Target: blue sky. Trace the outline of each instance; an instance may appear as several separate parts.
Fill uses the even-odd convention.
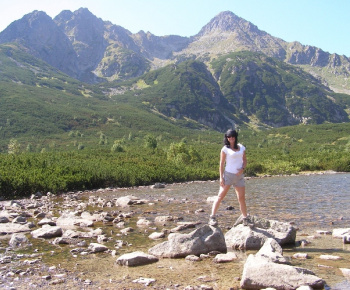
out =
[[[0,0],[1,9],[0,16],[0,31],[4,30],[10,23],[35,10],[43,11],[53,18],[63,10],[69,10],[74,11],[82,7],[88,8],[93,14],[102,19],[124,27],[133,33],[143,30],[148,31],[158,36],[174,34],[184,36],[190,36],[194,35],[215,16],[222,11],[230,11],[256,25],[261,30],[287,41],[298,41],[305,45],[312,45],[331,53],[343,54],[350,57],[350,0],[344,0],[60,0],[56,1],[48,0]]]

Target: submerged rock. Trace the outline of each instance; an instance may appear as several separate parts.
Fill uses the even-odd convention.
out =
[[[90,243],[89,247],[88,248],[89,251],[91,251],[91,253],[95,253],[107,251],[108,249],[108,247],[104,245],[97,243]]]
[[[140,251],[136,251],[131,253],[125,254],[119,257],[116,262],[118,265],[131,266],[137,266],[149,264],[151,263],[158,262],[158,258],[152,255],[150,255]]]
[[[189,255],[194,255],[198,256],[201,254],[206,254],[212,251],[217,251],[225,253],[227,252],[227,249],[224,236],[220,228],[216,227],[212,227],[208,225],[205,225],[187,234],[172,233],[168,236],[168,240],[149,249],[149,253],[153,255],[158,257],[173,258],[180,258],[185,257]]]
[[[130,195],[128,196],[124,196],[117,199],[115,203],[117,207],[118,206],[125,207],[132,205],[135,205],[148,203],[148,201],[139,199],[139,198],[135,196]]]
[[[165,238],[165,233],[163,232],[155,232],[153,233],[148,236],[150,239],[155,240]]]
[[[213,260],[214,263],[224,263],[231,262],[239,258],[237,256],[234,252],[229,252],[225,254],[217,254]]]

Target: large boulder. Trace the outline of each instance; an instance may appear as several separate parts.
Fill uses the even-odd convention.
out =
[[[245,263],[240,286],[244,289],[260,289],[269,288],[285,290],[291,290],[303,286],[309,286],[313,289],[323,289],[325,282],[324,280],[318,277],[310,270],[285,264],[282,260],[282,248],[272,239],[268,239],[259,252],[255,255],[249,255]]]
[[[240,224],[230,229],[225,235],[225,239],[227,247],[231,247],[235,249],[246,250],[259,250],[263,245],[268,238],[272,238],[276,240],[280,245],[295,244],[296,234],[296,229],[288,223],[278,222],[280,221],[262,219],[255,216],[251,216],[251,220],[253,221],[255,226],[251,228]]]
[[[206,254],[212,251],[217,251],[225,253],[227,252],[227,249],[224,235],[219,227],[214,227],[207,225],[205,225],[187,234],[171,233],[168,237],[168,241],[156,245],[149,250],[149,254],[159,257],[170,258],[180,258],[185,257],[189,255],[195,255]]]

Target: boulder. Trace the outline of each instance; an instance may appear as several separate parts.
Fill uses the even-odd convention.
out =
[[[9,217],[4,216],[0,216],[0,223],[8,223],[11,221],[7,218]]]
[[[59,237],[62,236],[63,233],[62,228],[61,228],[57,226],[44,225],[43,227],[33,231],[31,233],[34,239],[35,238],[43,238],[47,239],[55,237]]]
[[[62,244],[75,245],[80,245],[85,244],[86,246],[86,242],[83,240],[76,238],[58,237],[57,238],[56,237],[52,243],[56,245]]]
[[[118,265],[131,266],[137,266],[149,264],[151,263],[158,262],[158,258],[152,255],[147,254],[140,251],[135,251],[137,252],[128,253],[123,255],[118,258],[116,262]]]
[[[350,282],[350,269],[346,268],[339,268],[342,273],[346,279],[347,278]]]
[[[31,224],[27,223],[28,224],[9,223],[0,223],[0,234],[10,234],[22,232],[27,232],[31,231]]]
[[[196,226],[197,225],[201,223],[199,222],[200,223],[196,222],[178,222],[176,227],[171,229],[170,232],[173,233],[178,232],[191,228],[195,228]]]
[[[17,217],[13,219],[12,223],[25,224],[27,223],[27,218],[23,216],[17,216]]]
[[[227,253],[227,249],[224,236],[220,228],[218,227],[214,227],[207,225],[205,225],[187,234],[173,233],[169,234],[168,241],[156,245],[149,250],[149,254],[159,257],[172,258],[180,258],[185,257],[189,255],[194,255],[198,256],[201,254],[206,254],[212,251],[218,251],[223,253]]]
[[[336,228],[338,229],[333,229],[332,233],[332,237],[335,238],[343,238],[343,236],[350,235],[350,228]]]
[[[51,226],[56,226],[56,222],[49,218],[44,218],[40,220],[37,224],[40,226],[46,225],[47,224]]]
[[[295,244],[296,234],[296,229],[288,223],[278,222],[280,221],[262,219],[255,216],[251,216],[251,220],[254,222],[255,226],[251,228],[240,224],[230,229],[225,235],[225,239],[227,247],[231,247],[235,249],[246,250],[259,250],[263,245],[268,238],[272,238],[276,240],[280,245]]]
[[[325,281],[318,277],[310,270],[285,264],[279,264],[282,249],[272,239],[268,239],[266,243],[256,255],[249,255],[245,263],[240,285],[244,289],[261,289],[268,288],[290,290],[303,286],[309,286],[313,289],[324,289]],[[272,261],[276,254],[279,256],[277,263]]]
[[[156,189],[158,189],[165,188],[165,184],[163,183],[155,183],[155,184],[151,186],[151,188]]]
[[[189,255],[185,257],[186,262],[187,261],[194,262],[198,262],[202,260],[201,258],[195,255]]]
[[[155,219],[155,223],[163,223],[170,222],[181,219],[179,217],[169,216],[157,216]]]
[[[213,260],[214,263],[224,263],[231,262],[239,258],[237,256],[234,252],[229,252],[225,254],[220,254],[216,255],[214,259]]]
[[[63,213],[56,221],[56,225],[61,227],[67,229],[75,228],[76,226],[85,227],[91,227],[94,225],[93,221],[89,219],[83,218],[81,216],[77,216],[77,213],[75,212],[65,212],[67,213]]]
[[[30,243],[27,237],[22,233],[13,233],[9,242],[9,244],[12,248],[16,248],[25,247],[30,245]]]
[[[325,260],[341,260],[342,258],[342,257],[334,255],[320,255],[320,257],[318,258]]]
[[[129,195],[130,196],[126,196],[118,198],[115,203],[117,207],[118,206],[125,207],[136,204],[143,204],[148,202],[149,201],[139,199],[139,198],[135,196]]]
[[[148,236],[150,239],[155,240],[165,238],[165,233],[163,232],[155,232],[153,233]]]
[[[152,221],[149,220],[145,218],[140,218],[137,222],[136,224],[138,225],[136,226],[143,227],[152,225]]]
[[[108,249],[109,248],[104,245],[97,243],[90,243],[89,248],[88,246],[88,250],[92,253],[95,253],[107,251]]]
[[[259,256],[266,259],[271,262],[281,264],[290,264],[289,260],[283,256],[283,250],[281,246],[277,243],[277,241],[271,238],[268,238],[265,242],[263,246],[261,248],[256,254],[256,256]]]

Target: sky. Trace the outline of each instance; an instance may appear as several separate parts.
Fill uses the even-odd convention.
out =
[[[255,25],[261,30],[289,42],[298,41],[305,45],[315,46],[327,52],[350,56],[350,0],[344,0],[55,0],[0,0],[0,31],[4,30],[9,24],[36,10],[43,11],[53,18],[65,9],[73,12],[82,7],[88,8],[91,13],[105,21],[109,21],[126,29],[133,33],[137,33],[141,30],[160,36],[169,35],[192,36],[198,33],[200,29],[219,13],[225,11],[230,11]]]

